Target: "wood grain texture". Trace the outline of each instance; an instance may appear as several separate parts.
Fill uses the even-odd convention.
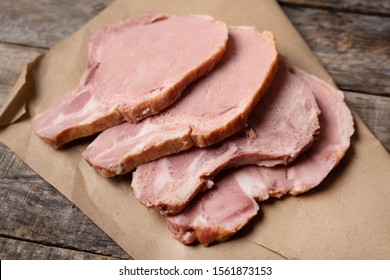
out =
[[[29,46],[49,48],[78,29],[90,19],[96,15],[112,2],[112,0],[94,0],[72,1],[48,0],[38,0],[34,1],[26,0],[18,0],[17,2],[9,0],[4,0],[0,2],[0,42],[5,42]]]
[[[31,62],[33,60],[38,56],[46,52],[45,49],[30,47],[15,45],[14,44],[0,43],[0,54],[1,52],[0,61],[0,84],[8,85],[11,86],[15,84],[17,78],[27,63]]]
[[[0,210],[0,236],[31,242],[44,244],[47,247],[60,247],[115,258],[131,258],[84,214],[68,200],[54,188],[42,179],[30,168],[11,151],[0,143],[0,201],[1,205]]]
[[[375,96],[359,93],[346,91],[345,94],[347,103],[353,108],[354,108],[361,118],[371,131],[378,139],[390,154],[390,97]]]
[[[10,89],[11,91],[11,86],[0,84],[0,112],[3,105],[6,101],[9,95]]]
[[[105,260],[116,259],[106,256],[69,249],[59,247],[47,246],[43,244],[39,243],[32,242],[8,238],[0,237],[0,260],[12,260],[16,259],[35,260],[100,260]]]
[[[353,0],[278,0],[279,3],[284,4],[288,4],[295,5],[299,7],[305,6],[309,6],[319,8],[325,8],[330,9],[347,11],[356,12],[367,14],[375,14],[390,15],[390,1],[376,0],[371,1]]]
[[[309,8],[299,8],[286,6],[282,8],[301,34],[308,44],[318,57],[323,65],[331,75],[339,87],[344,90],[385,95],[390,97],[390,29],[389,18],[385,18],[380,16],[364,15]]]

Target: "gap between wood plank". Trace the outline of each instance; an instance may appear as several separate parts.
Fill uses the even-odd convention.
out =
[[[118,258],[74,250],[64,248],[48,246],[42,244],[36,243],[20,240],[0,237],[0,249],[1,247],[0,256],[1,259],[24,259],[28,260],[37,259],[47,260],[48,259],[59,260],[63,259],[84,260],[90,260],[88,259],[97,260],[102,260],[109,259],[118,260]]]
[[[49,242],[43,241],[39,242],[32,240],[22,238],[13,236],[3,235],[5,234],[0,234],[0,238],[10,239],[20,241],[36,244],[43,245],[43,246],[57,248],[64,249],[86,253],[95,255],[108,257],[118,259],[127,259],[125,258],[121,258],[119,257],[106,254],[102,254],[91,251],[85,250],[81,250],[76,247],[68,246],[56,246],[56,244],[53,244]]]
[[[0,44],[8,45],[13,46],[27,48],[32,48],[40,50],[44,52],[48,51],[50,48],[42,46],[35,45],[31,45],[20,43],[5,41],[1,41],[0,39]]]
[[[296,2],[287,0],[277,0],[282,7],[285,6],[289,6],[293,8],[310,8],[326,10],[331,11],[356,14],[365,15],[369,15],[385,17],[389,17],[390,15],[390,9],[389,11],[385,9],[381,10],[375,10],[368,8],[354,8],[350,6],[351,7],[337,7],[333,4],[332,3],[328,4],[324,4],[318,3],[319,4],[312,3],[308,3]]]

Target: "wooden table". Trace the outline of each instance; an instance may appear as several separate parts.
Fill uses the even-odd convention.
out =
[[[280,4],[287,15],[302,35],[341,89],[345,91],[347,101],[359,114],[363,120],[389,152],[390,150],[390,1],[384,0],[369,1],[347,0],[336,1],[316,0],[281,0]],[[0,259],[127,259],[132,258],[124,251],[75,206],[54,188],[43,180],[4,145],[0,144]],[[5,101],[9,91],[25,64],[46,51],[56,43],[72,33],[107,6],[112,0],[91,0],[73,1],[51,0],[0,0],[0,107]]]

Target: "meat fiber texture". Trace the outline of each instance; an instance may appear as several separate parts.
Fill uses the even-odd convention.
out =
[[[56,148],[72,140],[94,134],[125,121],[136,122],[160,111],[175,102],[186,86],[196,79],[210,71],[220,60],[225,50],[228,37],[228,31],[225,24],[208,16],[170,16],[162,14],[147,14],[139,17],[113,24],[98,33],[90,39],[88,66],[78,86],[59,101],[37,116],[32,121],[32,126],[35,132],[46,142]]]
[[[185,207],[196,194],[214,185],[213,178],[221,170],[227,167],[251,164],[256,164],[260,166],[273,166],[279,164],[288,164],[311,145],[319,128],[318,116],[320,112],[311,90],[296,74],[292,73],[284,59],[280,59],[278,65],[278,71],[269,89],[250,115],[248,121],[248,127],[241,132],[229,138],[219,145],[202,149],[196,148],[150,162],[139,166],[133,174],[132,186],[136,197],[140,202],[148,207],[154,207],[164,214],[175,214]]]
[[[297,76],[312,89],[318,104],[322,112],[320,116],[320,133],[318,139],[311,148],[301,155],[289,166],[265,167],[247,166],[231,172],[227,173],[218,180],[213,188],[197,199],[177,215],[167,217],[168,226],[175,238],[183,243],[188,244],[198,241],[206,246],[214,242],[219,242],[227,240],[245,225],[257,214],[259,207],[257,202],[266,200],[270,197],[280,197],[286,194],[297,195],[305,192],[319,185],[322,181],[339,162],[350,145],[350,138],[354,132],[352,115],[343,100],[343,93],[315,77],[295,68],[294,71]]]
[[[229,29],[229,38],[226,52],[221,62],[205,77],[195,82],[186,89],[181,99],[168,109],[161,113],[136,124],[124,123],[104,131],[89,145],[83,154],[85,159],[103,176],[112,176],[126,173],[138,166],[166,155],[177,153],[194,145],[198,147],[206,147],[222,140],[243,128],[246,124],[248,115],[268,88],[276,72],[278,56],[274,38],[272,33],[265,31],[261,33],[250,27],[235,27]]]

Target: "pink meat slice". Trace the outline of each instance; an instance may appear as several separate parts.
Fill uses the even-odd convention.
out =
[[[192,203],[180,213],[174,216],[167,216],[167,221],[169,229],[177,240],[185,244],[190,244],[197,241],[206,246],[213,242],[222,242],[230,238],[236,232],[252,219],[257,213],[259,208],[258,204],[252,195],[245,193],[233,174],[222,177],[212,189],[206,192],[197,200]],[[257,190],[257,183],[255,185]]]
[[[320,119],[320,136],[313,146],[288,166],[266,167],[246,166],[231,172],[218,180],[215,187],[207,192],[177,215],[167,217],[168,226],[175,238],[183,243],[188,244],[198,241],[207,247],[210,243],[227,240],[255,216],[259,208],[256,202],[265,200],[271,197],[280,197],[286,194],[297,195],[305,192],[317,186],[339,162],[344,155],[350,145],[350,138],[354,132],[352,115],[343,100],[343,93],[315,77],[295,68],[295,72],[307,85],[311,87],[322,112]]]
[[[266,31],[261,33],[252,28],[246,27],[229,28],[229,38],[226,52],[222,60],[214,70],[206,76],[188,87],[180,100],[167,110],[157,115],[135,124],[125,123],[104,131],[89,145],[83,155],[88,162],[104,176],[112,176],[126,173],[132,170],[137,166],[155,159],[187,149],[194,145],[198,147],[206,147],[222,140],[238,131],[246,124],[248,116],[270,84],[277,67],[277,52],[273,35]]]
[[[89,43],[89,57],[88,66],[78,86],[46,110],[35,117],[32,122],[33,129],[44,141],[56,148],[74,139],[93,134],[118,124],[124,121],[136,122],[160,111],[173,103],[181,94],[184,88],[191,82],[210,71],[221,58],[225,50],[228,37],[228,31],[226,25],[207,16],[170,16],[162,14],[147,14],[139,17],[113,24],[93,36]]]
[[[132,186],[136,197],[141,203],[148,207],[154,207],[164,214],[175,214],[185,207],[196,194],[213,186],[213,178],[221,170],[227,167],[251,164],[256,164],[260,166],[273,166],[279,164],[288,164],[311,145],[319,128],[318,116],[320,112],[311,90],[300,78],[289,69],[286,61],[279,59],[278,70],[270,88],[248,117],[248,126],[244,131],[229,138],[219,145],[202,149],[196,148],[177,154],[168,156],[139,166],[133,174]]]

